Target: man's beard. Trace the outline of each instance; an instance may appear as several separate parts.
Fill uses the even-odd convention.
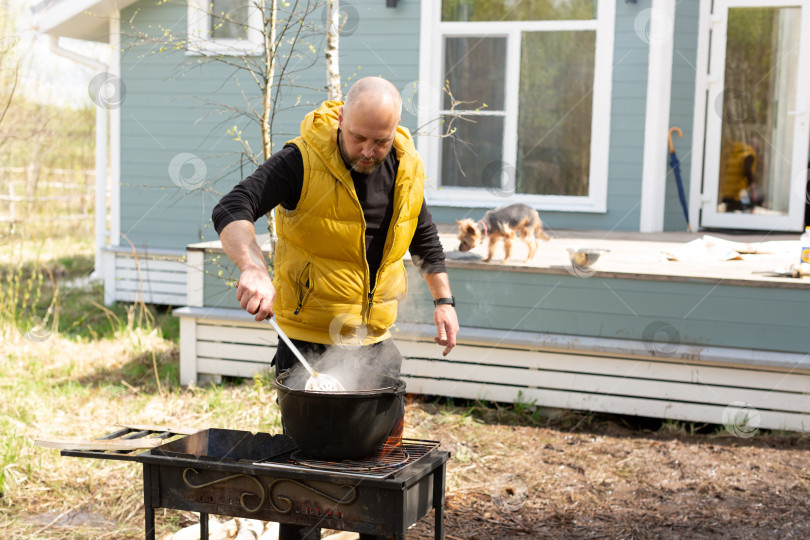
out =
[[[371,158],[369,164],[364,164],[360,163],[361,159],[359,158],[350,161],[351,169],[356,172],[363,174],[369,174],[377,170],[381,165],[382,161],[375,158]]]
[[[338,137],[338,142],[341,153],[345,161],[348,161],[348,164],[351,170],[363,174],[369,174],[375,171],[382,165],[383,161],[373,157],[368,160],[371,163],[365,164],[361,163],[363,160],[362,156],[354,158],[350,157],[343,144],[342,137]]]

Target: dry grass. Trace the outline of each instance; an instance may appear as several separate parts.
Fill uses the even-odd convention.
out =
[[[177,384],[178,347],[176,322],[170,313],[141,305],[102,306],[102,290],[99,285],[77,290],[67,289],[65,282],[87,275],[92,267],[92,243],[63,236],[20,235],[0,247],[0,279],[4,288],[0,311],[0,529],[2,538],[142,538],[143,509],[140,465],[129,463],[60,457],[58,451],[33,446],[34,439],[64,437],[93,438],[114,430],[115,424],[124,423],[278,431],[280,423],[274,396],[264,380],[205,388],[180,388]],[[173,531],[190,518],[186,512],[159,514],[160,531]],[[43,332],[35,335],[28,334],[40,319],[48,319]]]
[[[263,380],[199,389],[183,389],[169,381],[158,390],[151,367],[153,351],[159,364],[177,363],[177,343],[160,338],[156,329],[149,332],[136,328],[98,342],[77,342],[57,335],[42,343],[33,343],[21,337],[17,331],[6,329],[0,349],[0,390],[3,396],[0,406],[0,421],[4,435],[0,448],[0,458],[6,448],[11,448],[2,461],[6,474],[6,484],[0,504],[0,527],[5,531],[2,538],[100,538],[101,531],[95,526],[43,527],[62,514],[83,511],[88,522],[93,517],[112,538],[139,538],[142,534],[142,482],[140,466],[134,463],[103,461],[61,457],[57,451],[33,446],[33,439],[63,437],[92,438],[114,430],[115,424],[155,424],[204,428],[217,427],[274,432],[279,431],[279,418],[273,394]],[[176,512],[161,521],[161,531],[176,529],[182,516]],[[129,376],[134,363],[144,367],[141,378]]]

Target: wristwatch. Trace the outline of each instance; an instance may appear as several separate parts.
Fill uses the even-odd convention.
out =
[[[434,300],[434,306],[437,307],[440,305],[448,304],[454,307],[455,307],[455,301],[454,296],[452,296],[448,298],[439,298]]]

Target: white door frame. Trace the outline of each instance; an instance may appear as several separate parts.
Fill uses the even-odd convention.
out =
[[[700,0],[696,62],[696,75],[693,117],[690,180],[688,203],[690,222],[693,230],[697,230],[700,224],[701,210],[704,203],[702,199],[703,167],[706,111],[707,107],[708,75],[708,61],[710,33],[713,22],[711,15],[712,0]]]
[[[690,200],[690,215],[700,216],[700,226],[765,230],[800,231],[803,227],[805,200],[806,171],[810,134],[808,126],[808,114],[810,110],[810,6],[800,0],[716,0],[713,14],[710,0],[701,0],[697,66],[698,75],[696,85],[693,137]],[[796,122],[793,143],[791,173],[791,189],[788,214],[776,216],[741,214],[720,214],[716,213],[717,197],[717,176],[719,169],[719,150],[707,149],[706,145],[718,140],[722,122],[710,122],[708,106],[720,98],[724,89],[725,57],[725,36],[727,28],[726,10],[731,7],[795,7],[802,8],[798,63],[800,76],[797,82],[797,103],[792,108]],[[713,46],[709,57],[710,42],[715,36],[722,40],[722,46]]]

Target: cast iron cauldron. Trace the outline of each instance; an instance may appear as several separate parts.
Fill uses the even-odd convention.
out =
[[[278,391],[278,400],[283,421],[286,432],[304,453],[313,457],[332,460],[347,459],[360,459],[371,455],[380,448],[404,411],[405,382],[392,376],[377,375],[371,383],[367,382],[362,386],[370,389],[335,392],[303,391],[303,387],[307,374],[288,370],[283,372],[273,382]]]

